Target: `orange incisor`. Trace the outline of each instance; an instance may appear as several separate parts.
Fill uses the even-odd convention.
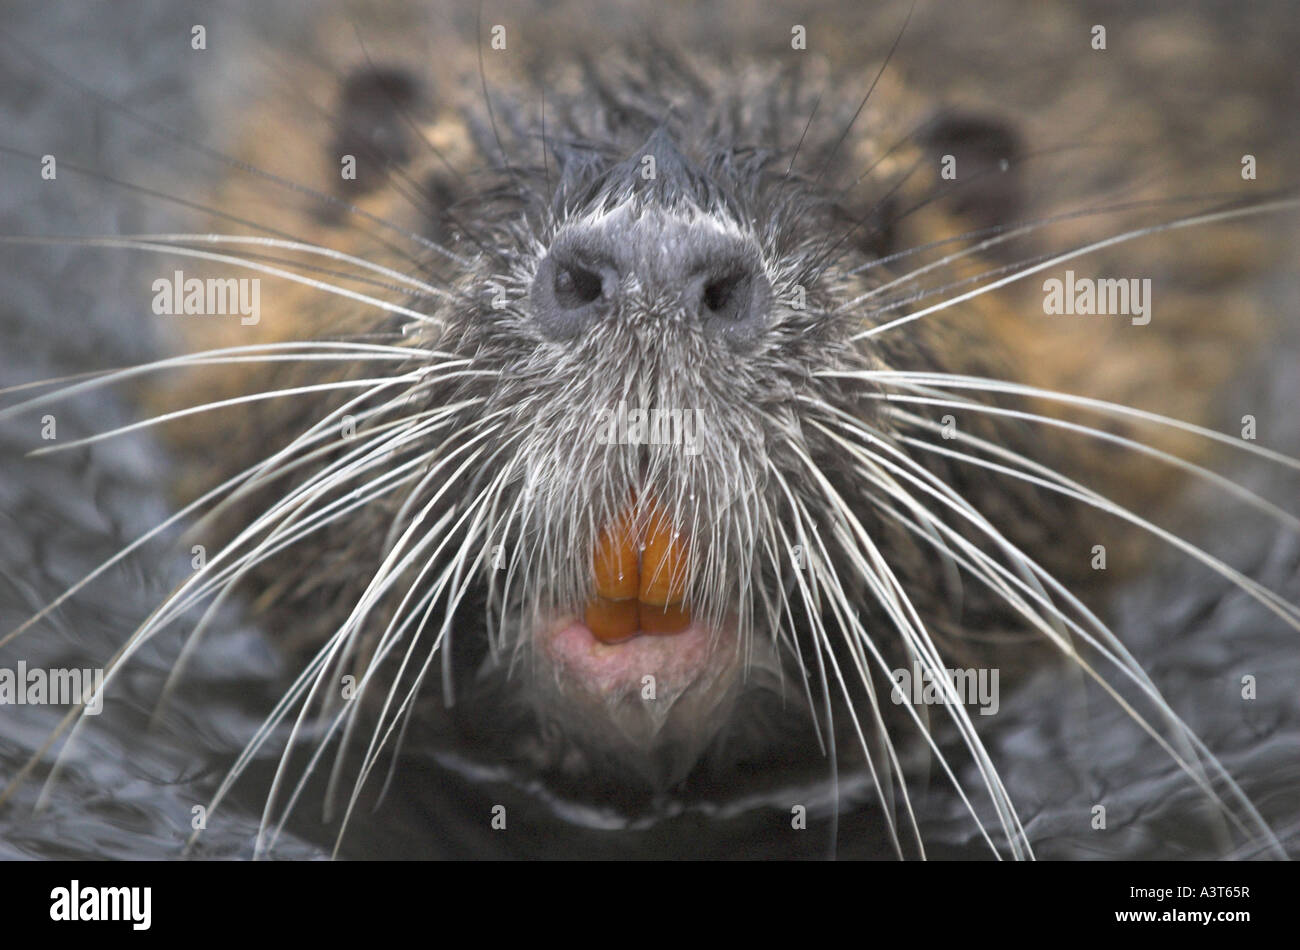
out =
[[[687,577],[687,549],[683,538],[663,511],[651,502],[645,516],[638,524],[631,507],[601,531],[596,541],[594,555],[596,597],[587,604],[584,621],[596,638],[607,643],[625,640],[637,634],[664,635],[678,633],[686,629],[691,621],[690,609],[683,603]]]

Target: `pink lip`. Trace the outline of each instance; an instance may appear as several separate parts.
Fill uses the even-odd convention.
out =
[[[673,636],[638,635],[616,643],[602,643],[583,622],[570,617],[557,624],[542,636],[541,647],[547,653],[559,676],[579,682],[584,690],[600,694],[640,685],[645,676],[687,681],[694,679],[709,662],[713,645],[710,629],[695,623]]]

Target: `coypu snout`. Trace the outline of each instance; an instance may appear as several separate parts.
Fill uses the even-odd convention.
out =
[[[616,213],[605,220],[573,226],[561,233],[540,265],[529,294],[534,316],[543,334],[554,340],[572,339],[594,330],[600,322],[619,319],[639,296],[662,302],[655,315],[662,319],[680,319],[697,325],[708,335],[723,339],[735,349],[746,350],[763,331],[769,316],[771,290],[756,249],[750,242],[707,219],[654,211]]]
[[[601,205],[593,212],[570,221],[558,233],[540,264],[528,295],[534,317],[541,331],[552,340],[574,339],[594,330],[603,322],[627,317],[638,310],[649,310],[648,319],[681,320],[743,352],[751,348],[769,322],[772,288],[764,271],[760,250],[750,235],[742,234],[728,216],[705,213],[691,186],[697,179],[672,142],[659,133],[631,163],[619,166],[633,183],[617,203]]]

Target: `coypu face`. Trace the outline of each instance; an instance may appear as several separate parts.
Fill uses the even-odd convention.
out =
[[[576,745],[587,762],[612,759],[617,769],[659,785],[680,780],[734,712],[738,694],[758,689],[803,689],[803,657],[834,618],[813,617],[814,588],[799,579],[813,559],[833,570],[855,528],[866,515],[858,492],[836,461],[839,426],[876,415],[867,400],[819,372],[865,370],[873,361],[849,339],[862,322],[835,305],[862,285],[850,272],[868,260],[849,237],[854,222],[821,190],[790,174],[775,152],[683,144],[661,127],[621,158],[556,146],[558,181],[510,182],[516,198],[530,197],[542,210],[508,216],[495,232],[497,256],[484,255],[484,267],[510,266],[461,288],[477,305],[461,308],[439,342],[488,377],[461,383],[430,404],[475,401],[456,430],[481,441],[472,451],[489,461],[466,494],[466,510],[484,512],[481,531],[489,628],[497,664],[531,669],[523,686],[548,731]],[[826,593],[842,601],[861,590],[850,569]]]
[[[881,506],[899,487],[890,465],[921,470],[894,436],[871,371],[977,366],[956,340],[944,365],[933,360],[922,333],[897,334],[882,343],[861,340],[893,243],[902,159],[926,154],[926,138],[894,144],[880,124],[888,108],[847,100],[819,110],[798,75],[760,71],[731,88],[724,78],[696,114],[676,116],[671,81],[648,103],[594,79],[556,106],[550,126],[521,125],[507,146],[490,124],[467,122],[483,172],[471,193],[438,210],[427,229],[445,241],[437,276],[456,289],[455,303],[430,311],[441,326],[409,335],[442,355],[418,390],[426,412],[440,415],[431,471],[403,505],[402,517],[421,512],[419,525],[397,524],[388,535],[434,530],[415,549],[438,552],[421,577],[444,614],[444,681],[475,732],[500,719],[500,706],[523,707],[532,723],[501,725],[502,742],[540,733],[543,765],[660,790],[684,779],[724,729],[730,757],[772,745],[770,721],[796,722],[804,754],[819,748],[809,711],[821,703],[843,704],[838,722],[857,736],[883,725],[877,703],[884,655],[898,666],[925,635],[904,611],[918,608],[937,627],[949,622],[950,589],[935,587],[936,563]],[[927,141],[986,170],[960,193],[979,221],[1011,203],[1015,133],[975,115],[932,119]],[[798,145],[781,147],[780,116],[763,102],[785,102],[807,125]],[[974,590],[964,606],[995,617],[1002,606]],[[1002,503],[1013,510],[1033,507],[1022,487],[1011,487]],[[547,148],[541,165],[525,163],[536,141]],[[869,455],[872,440],[888,442],[884,463]],[[906,589],[906,609],[886,593],[892,583]],[[853,669],[848,685],[832,685],[838,670]],[[431,192],[447,193],[447,181],[435,173]],[[771,716],[752,711],[771,702],[782,708]]]

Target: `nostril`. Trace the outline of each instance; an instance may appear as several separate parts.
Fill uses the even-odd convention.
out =
[[[602,292],[602,280],[599,274],[576,265],[556,264],[553,288],[556,303],[566,309],[578,309],[598,299]]]
[[[735,271],[721,278],[706,284],[702,293],[702,302],[706,310],[718,317],[734,317],[739,316],[738,302],[750,274],[745,271]]]
[[[719,253],[713,255],[710,263],[698,270],[689,287],[687,299],[692,299],[705,331],[726,340],[733,347],[742,351],[754,345],[767,322],[771,299],[770,286],[760,264],[748,255]]]
[[[610,312],[618,286],[617,274],[611,265],[590,254],[580,255],[565,248],[558,253],[553,252],[543,259],[529,291],[530,307],[537,326],[551,340],[571,340],[585,332]]]

